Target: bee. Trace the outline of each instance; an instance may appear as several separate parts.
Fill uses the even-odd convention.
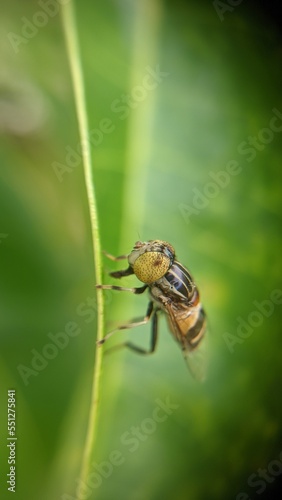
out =
[[[98,346],[104,344],[109,337],[118,330],[128,329],[146,324],[152,319],[151,342],[149,350],[141,348],[130,342],[126,342],[121,345],[141,354],[152,354],[156,348],[158,332],[158,317],[160,312],[165,313],[170,331],[181,348],[185,359],[193,376],[198,379],[204,379],[205,372],[202,353],[199,357],[199,348],[205,336],[206,324],[206,316],[201,304],[198,289],[188,270],[176,259],[174,247],[169,243],[161,240],[150,240],[145,242],[137,241],[129,254],[115,257],[105,252],[106,256],[112,260],[117,261],[128,258],[128,267],[123,270],[111,272],[110,276],[118,279],[134,274],[144,285],[140,287],[128,288],[112,285],[96,285],[96,288],[130,292],[136,294],[141,294],[148,288],[150,298],[145,317],[123,325],[110,332],[101,340],[97,341]]]

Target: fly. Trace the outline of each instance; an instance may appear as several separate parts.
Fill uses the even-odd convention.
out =
[[[164,312],[171,332],[181,348],[185,359],[193,376],[200,380],[204,378],[204,360],[199,348],[205,336],[206,326],[206,316],[201,304],[198,289],[188,270],[182,264],[176,260],[175,251],[170,243],[160,240],[150,240],[146,242],[137,241],[129,254],[116,257],[106,254],[111,260],[117,261],[128,258],[128,267],[122,270],[109,273],[113,278],[121,278],[134,274],[144,285],[140,287],[128,288],[112,285],[96,285],[96,288],[130,292],[136,294],[141,294],[148,288],[150,298],[145,317],[130,323],[124,324],[109,333],[101,340],[97,342],[98,346],[104,344],[109,337],[118,330],[128,329],[146,324],[152,319],[151,344],[148,350],[141,348],[130,342],[125,342],[123,345],[136,352],[144,355],[153,353],[156,347],[158,331],[158,316],[160,312]]]

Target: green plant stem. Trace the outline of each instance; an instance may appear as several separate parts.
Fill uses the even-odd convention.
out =
[[[94,265],[96,278],[96,282],[102,283],[101,256],[101,251],[95,193],[94,182],[91,164],[91,154],[88,136],[88,124],[83,79],[75,21],[75,16],[73,2],[71,1],[62,7],[62,15],[65,39],[71,74],[74,92],[81,144],[83,144],[82,152],[84,173],[87,192],[90,215],[94,256]],[[88,424],[81,470],[81,479],[84,483],[87,478],[91,455],[95,444],[97,432],[98,410],[102,356],[103,349],[95,349],[95,355],[91,399]],[[103,337],[104,318],[103,309],[103,297],[102,290],[97,290],[97,341]]]

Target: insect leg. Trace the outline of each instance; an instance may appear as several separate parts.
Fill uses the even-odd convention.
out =
[[[149,285],[145,285],[141,287],[137,287],[131,288],[122,287],[114,285],[96,285],[96,288],[99,289],[104,289],[120,291],[128,291],[135,294],[141,294],[145,291],[148,286]]]
[[[158,331],[158,321],[157,310],[155,310],[153,314],[152,320],[152,324],[151,341],[150,349],[147,350],[135,345],[130,342],[126,342],[122,345],[137,353],[139,354],[146,355],[151,354],[155,351],[156,347]]]
[[[156,347],[158,331],[158,326],[157,322],[158,320],[157,313],[158,309],[153,312],[152,322],[151,341],[150,349],[147,350],[140,347],[130,342],[125,342],[112,347],[106,351],[106,355],[107,354],[113,351],[121,348],[126,347],[135,352],[139,354],[146,355],[150,354],[154,352]]]
[[[132,275],[133,274],[134,274],[133,268],[130,265],[128,268],[124,270],[114,271],[115,272],[110,272],[109,275],[116,278],[120,278]]]
[[[133,328],[139,326],[146,324],[150,319],[153,309],[153,303],[154,302],[150,301],[147,310],[146,315],[143,319],[135,321],[134,322],[121,325],[107,334],[104,338],[98,341],[97,340],[97,345],[101,345],[105,343],[107,339],[111,336],[116,332],[120,330]]]
[[[128,256],[129,255],[114,256],[111,254],[105,251],[103,251],[104,255],[111,260],[116,261],[118,261],[126,259]]]
[[[120,278],[134,274],[134,272],[131,266],[124,270],[116,271],[115,271],[108,274],[116,278]],[[103,251],[106,257],[113,261],[118,261],[123,260],[128,258],[128,255],[124,255],[118,256],[116,257],[109,253],[105,251]]]

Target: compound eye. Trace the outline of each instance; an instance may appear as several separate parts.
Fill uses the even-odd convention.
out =
[[[171,263],[169,257],[164,254],[160,252],[146,252],[138,257],[133,265],[133,269],[135,274],[138,279],[144,283],[149,284],[154,282],[164,276],[170,267]]]

